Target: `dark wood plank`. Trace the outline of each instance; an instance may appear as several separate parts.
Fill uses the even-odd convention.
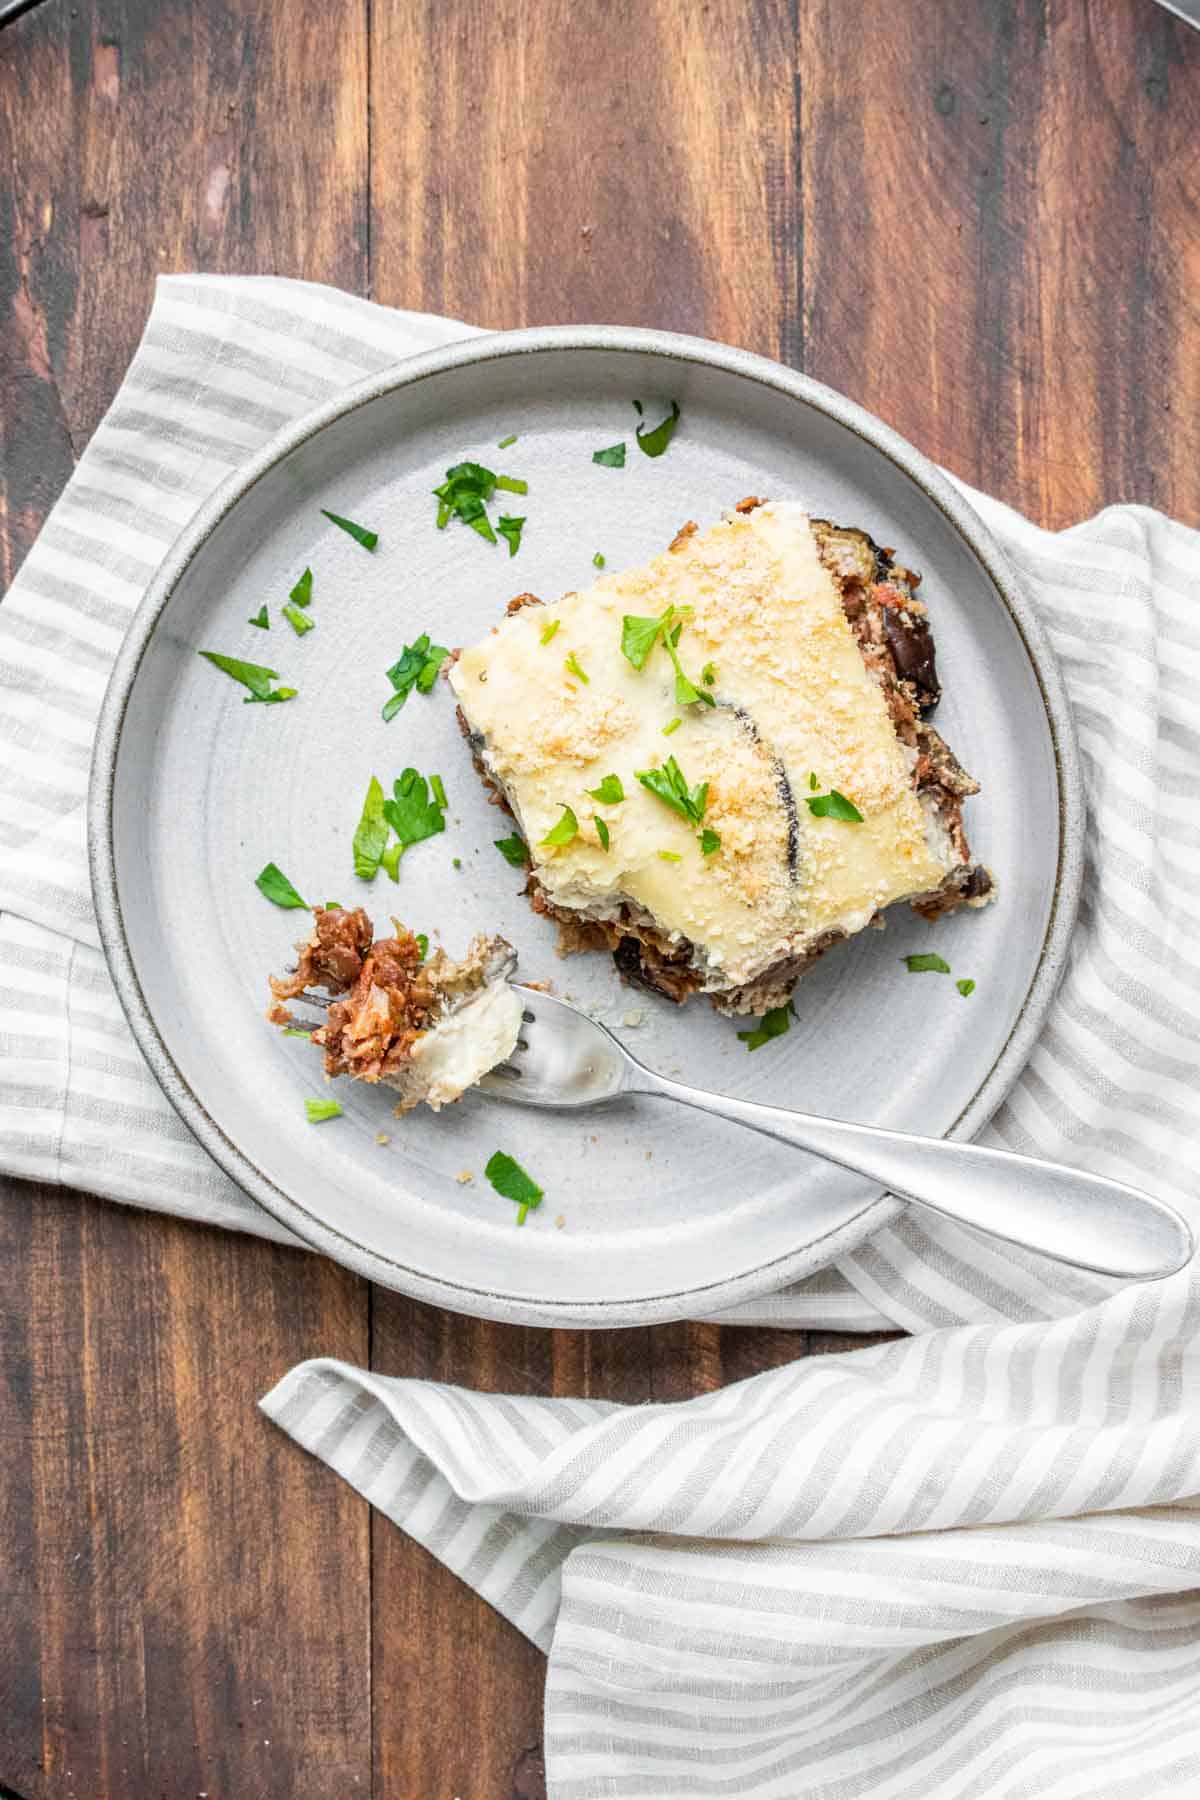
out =
[[[7,584],[121,379],[145,322],[156,275],[181,270],[297,274],[363,291],[367,280],[366,8],[363,0],[335,0],[317,9],[298,0],[177,0],[168,8],[150,0],[47,0],[0,31],[0,325],[0,545],[0,590]]]
[[[366,1287],[318,1258],[12,1182],[0,1194],[0,1592],[7,1631],[0,1659],[0,1777],[34,1800],[238,1795],[239,1800],[335,1799],[370,1790],[369,1540],[366,1505],[256,1413],[257,1397],[294,1362],[320,1349],[362,1362],[369,1352]],[[142,328],[158,271],[201,268],[297,273],[359,289],[366,285],[366,36],[362,0],[314,10],[297,0],[46,1],[0,31],[0,583],[5,586],[114,391]]]
[[[257,1414],[256,1401],[288,1367],[318,1346],[359,1361],[367,1354],[363,1284],[327,1261],[216,1231],[132,1212],[56,1189],[0,1183],[0,1598],[7,1631],[0,1659],[0,1774],[29,1799],[219,1795],[275,1800],[301,1792],[327,1800],[370,1791],[368,1612],[369,1538],[365,1504]]]
[[[973,7],[901,5],[875,0],[853,10],[824,0],[801,9],[800,54],[804,240],[804,348],[806,369],[875,410],[936,459],[1050,527],[1060,527],[1118,500],[1140,501],[1200,523],[1200,295],[1195,278],[1195,215],[1200,135],[1200,35],[1147,0],[1052,8],[994,0]]]

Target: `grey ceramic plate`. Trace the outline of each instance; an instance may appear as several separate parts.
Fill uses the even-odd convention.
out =
[[[286,964],[305,918],[266,903],[253,877],[274,859],[307,897],[366,904],[382,926],[391,912],[459,952],[475,929],[500,930],[518,946],[525,978],[549,977],[617,1027],[652,1065],[728,1091],[899,1128],[967,1137],[985,1121],[1020,1070],[1051,993],[1075,906],[1082,807],[1071,732],[1051,655],[1007,568],[979,521],[926,460],[853,404],[777,365],[698,340],[633,330],[560,328],[481,338],[411,359],[291,428],[227,485],[182,535],[143,605],[114,673],[100,728],[91,807],[93,867],[102,939],[131,1024],[163,1087],[200,1140],[238,1183],[306,1240],[372,1279],[466,1312],[530,1322],[618,1325],[708,1312],[806,1275],[889,1219],[896,1205],[851,1176],[734,1128],[644,1102],[592,1118],[532,1115],[474,1095],[446,1113],[393,1120],[387,1093],[339,1084],[345,1117],[317,1128],[305,1123],[303,1098],[323,1091],[316,1052],[264,1024],[265,974]],[[946,693],[938,725],[985,788],[969,809],[975,849],[998,872],[1000,904],[932,929],[904,912],[826,959],[800,987],[792,1031],[755,1055],[701,1002],[680,1010],[620,986],[606,957],[556,958],[552,932],[519,897],[520,880],[491,845],[505,827],[480,790],[443,688],[382,723],[386,667],[422,629],[450,646],[482,635],[521,588],[551,596],[588,580],[597,549],[613,569],[656,553],[686,518],[708,521],[748,492],[803,498],[814,511],[865,527],[925,573]],[[448,831],[405,855],[399,886],[355,880],[349,845],[369,776],[390,782],[408,762],[443,775],[451,799]],[[458,524],[437,532],[430,488],[464,456],[528,478],[526,538],[515,561]],[[195,654],[202,647],[270,664],[300,695],[284,707],[243,706],[241,691]],[[547,1201],[522,1230],[481,1173],[494,1148],[511,1151],[546,1187]],[[653,420],[677,397],[683,420],[667,455],[652,461],[632,446],[635,396]],[[304,566],[314,569],[313,632],[299,641],[277,613]],[[906,973],[903,954],[935,947],[978,989],[965,1001],[947,979]],[[374,556],[322,518],[324,506],[379,530]],[[591,452],[623,438],[631,444],[624,471],[593,465]],[[246,623],[265,601],[273,614],[269,636]]]

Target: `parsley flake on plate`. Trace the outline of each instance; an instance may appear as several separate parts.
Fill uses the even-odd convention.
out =
[[[737,1032],[739,1040],[745,1042],[749,1051],[754,1051],[761,1047],[772,1039],[784,1035],[790,1028],[790,1018],[789,1009],[787,1005],[771,1009],[765,1014],[753,1030]]]
[[[610,833],[607,823],[598,815],[593,815],[593,821],[599,841],[603,849],[608,852],[610,845]]]
[[[660,849],[656,853],[658,858],[666,862],[677,863],[682,861],[681,853]]]
[[[626,443],[622,442],[594,452],[592,456],[593,463],[602,466],[614,468],[624,468],[626,460]]]
[[[810,772],[808,783],[809,789],[814,792],[818,791],[820,784],[818,778],[815,772]]]
[[[336,1100],[328,1099],[306,1098],[304,1103],[308,1122],[317,1123],[342,1116],[343,1108]]]
[[[908,954],[903,960],[909,973],[922,972],[935,972],[941,974],[951,974],[950,965],[939,955],[935,953]]]
[[[296,606],[289,603],[281,608],[283,617],[289,622],[297,635],[302,636],[315,628],[315,620],[307,613]]]
[[[428,936],[424,933],[418,933],[414,936],[419,949],[421,960],[423,961],[428,957],[429,941]]]
[[[523,528],[526,521],[525,516],[516,517],[501,515],[497,522],[497,529],[499,533],[509,544],[510,557],[515,555],[520,546]]]
[[[700,834],[699,842],[702,853],[705,857],[712,856],[720,846],[721,841],[720,836],[712,827],[705,827]]]
[[[974,979],[968,978],[956,980],[955,986],[960,995],[964,997],[969,997],[975,990],[977,984]]]
[[[258,613],[252,618],[248,620],[249,624],[265,630],[270,629],[268,611],[265,602],[260,608]]]
[[[399,660],[386,671],[394,691],[382,707],[382,718],[388,722],[403,708],[411,692],[430,693],[442,664],[450,653],[447,647],[430,643],[429,633],[422,633],[412,645],[406,645]]]
[[[365,797],[358,825],[355,831],[352,846],[355,874],[361,879],[371,881],[379,869],[388,840],[388,825],[384,815],[385,797],[383,789],[377,778],[372,776]]]
[[[587,791],[590,797],[603,804],[618,804],[625,800],[625,792],[620,777],[613,773],[604,776],[598,787]]]
[[[831,790],[827,793],[807,796],[806,803],[813,816],[853,823],[863,823],[863,816],[852,802],[836,790]]]
[[[528,484],[524,480],[497,473],[478,463],[465,461],[447,468],[445,481],[432,491],[438,501],[436,522],[438,529],[444,529],[454,516],[467,524],[488,542],[494,544],[498,541],[485,508],[497,490],[521,494],[528,493]],[[518,543],[522,521],[509,520],[505,535],[510,545],[510,555],[515,553],[514,532]]]
[[[289,600],[299,607],[306,608],[311,602],[313,586],[313,577],[311,568],[306,567],[302,575],[290,591]]]
[[[436,797],[431,799],[427,780],[414,768],[408,767],[393,784],[393,797],[383,802],[383,815],[395,833],[403,850],[445,830],[445,818]]]
[[[716,669],[714,663],[710,661],[704,664],[701,671],[701,680],[707,686],[711,686],[715,684],[716,678]]]
[[[639,448],[648,456],[657,458],[664,453],[672,439],[680,417],[680,409],[677,401],[672,401],[670,414],[656,427],[648,431],[644,431],[640,422],[636,428],[636,438]]]
[[[497,448],[504,449],[510,447],[518,441],[518,434],[510,434],[498,442]]]
[[[492,841],[511,866],[519,868],[527,865],[530,859],[527,845],[523,838],[514,833],[508,837]]]
[[[544,646],[550,643],[560,629],[561,619],[555,618],[548,623],[540,634],[540,643]]]
[[[267,703],[288,701],[299,691],[288,686],[272,689],[271,683],[278,679],[278,672],[265,667],[210,651],[201,650],[197,653],[250,691],[246,704],[257,702]]]
[[[378,533],[355,522],[322,508],[321,512],[325,517],[345,532],[368,551],[374,551],[378,542]]]
[[[255,879],[255,884],[266,898],[282,909],[308,909],[308,904],[299,894],[295,887],[274,862],[269,862]]]
[[[679,716],[674,716],[662,729],[662,735],[671,736],[682,724],[682,718]]]
[[[604,569],[606,560],[602,552],[596,551],[592,557],[593,566],[598,569]]]
[[[675,757],[671,755],[661,767],[643,771],[635,771],[637,778],[650,792],[692,824],[701,825],[707,801],[710,784],[706,781],[689,788]]]
[[[485,1166],[484,1173],[495,1191],[518,1206],[516,1224],[523,1225],[529,1211],[538,1208],[544,1196],[544,1190],[540,1188],[514,1158],[501,1150],[493,1153]]]
[[[578,833],[578,822],[576,814],[570,806],[563,804],[560,819],[539,842],[544,846],[561,847],[570,843]]]
[[[590,684],[589,678],[580,664],[574,650],[564,660],[564,666],[567,671],[586,685]]]

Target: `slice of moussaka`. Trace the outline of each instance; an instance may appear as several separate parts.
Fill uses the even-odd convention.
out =
[[[478,769],[519,825],[529,850],[529,900],[559,923],[565,948],[608,947],[622,973],[678,1001],[701,991],[723,1012],[758,1013],[784,1002],[798,976],[827,948],[873,924],[891,904],[906,901],[930,918],[992,897],[992,878],[971,859],[962,821],[963,798],[978,791],[926,717],[940,697],[932,639],[916,576],[863,532],[813,518],[799,504],[746,501],[706,532],[686,524],[664,555],[546,604],[522,594],[486,638],[456,655],[447,671]]]
[[[328,1006],[324,1022],[311,1032],[311,1042],[324,1051],[324,1073],[385,1085],[399,1094],[397,1113],[408,1112],[423,1101],[435,1110],[452,1101],[513,1052],[520,1031],[522,1002],[509,981],[517,957],[502,937],[476,937],[460,962],[438,947],[425,955],[425,944],[394,920],[394,936],[375,939],[371,920],[362,909],[316,908],[313,934],[299,945],[296,971],[270,980],[273,1001],[267,1016],[276,1025],[294,1029],[301,1022],[288,1010],[288,1001],[299,1000]]]

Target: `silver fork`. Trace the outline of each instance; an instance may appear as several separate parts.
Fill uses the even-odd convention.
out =
[[[706,1091],[670,1079],[649,1069],[603,1026],[564,1000],[518,985],[525,1003],[523,1035],[513,1056],[479,1083],[487,1094],[528,1106],[564,1111],[603,1106],[634,1094],[663,1098],[724,1118],[837,1163],[930,1210],[1006,1241],[1094,1272],[1135,1279],[1158,1279],[1174,1273],[1191,1259],[1194,1247],[1191,1229],[1177,1210],[1139,1190],[1083,1170],[969,1143],[922,1137],[803,1113]]]

